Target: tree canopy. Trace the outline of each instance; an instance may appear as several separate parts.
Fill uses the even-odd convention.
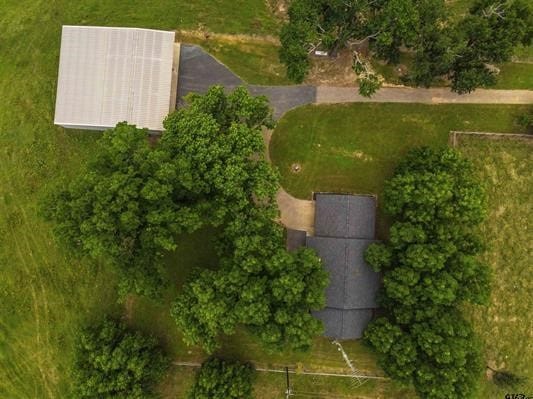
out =
[[[154,384],[160,379],[166,370],[169,362],[158,346],[156,340],[142,335],[138,332],[129,331],[123,324],[111,320],[107,320],[100,324],[85,329],[79,334],[75,358],[75,364],[72,372],[74,379],[74,388],[78,398],[145,398],[154,397],[152,389]]]
[[[186,343],[202,345],[210,353],[218,347],[217,337],[221,333],[232,334],[238,324],[246,325],[268,348],[278,349],[285,345],[298,349],[306,349],[314,336],[321,332],[322,324],[309,314],[311,309],[319,309],[324,306],[324,290],[327,283],[327,275],[313,251],[305,249],[292,253],[286,251],[282,227],[275,220],[278,214],[275,198],[278,187],[278,176],[264,159],[264,145],[259,127],[270,120],[261,108],[252,107],[245,114],[251,122],[243,124],[241,116],[226,101],[215,102],[207,96],[194,96],[190,107],[184,108],[166,120],[167,132],[161,143],[164,147],[171,146],[173,154],[189,154],[194,157],[201,156],[201,151],[174,146],[177,139],[197,144],[205,141],[206,145],[226,149],[220,168],[230,168],[228,172],[219,170],[211,177],[200,177],[194,180],[209,181],[210,199],[206,204],[212,208],[203,210],[221,230],[217,242],[220,267],[216,272],[200,272],[191,279],[172,306],[172,314],[183,333]],[[200,106],[201,112],[217,119],[222,113],[225,122],[218,124],[215,130],[204,128],[203,120],[196,118]],[[196,165],[208,173],[217,167],[204,168],[212,161],[203,159]],[[187,138],[188,131],[203,135],[198,141]],[[225,176],[234,181],[224,182]]]
[[[217,358],[210,358],[203,362],[188,396],[189,399],[253,399],[253,387],[252,385],[255,372],[251,365],[242,363],[235,361],[230,361]]]
[[[310,67],[309,55],[317,48],[325,49],[333,56],[341,49],[368,40],[372,51],[376,57],[393,64],[399,63],[400,48],[407,48],[415,53],[414,64],[406,80],[412,84],[428,86],[437,78],[449,79],[453,91],[465,93],[480,87],[495,84],[496,76],[491,64],[509,61],[515,46],[519,44],[531,45],[533,37],[533,7],[525,0],[475,0],[466,16],[453,20],[443,0],[386,0],[382,1],[358,0],[293,0],[288,11],[289,21],[281,30],[280,60],[287,66],[287,77],[297,82],[303,81]],[[360,94],[370,96],[378,89],[379,76],[373,72],[369,62],[354,50],[358,67],[354,69],[360,79]]]
[[[386,314],[372,323],[365,332],[365,338],[380,355],[380,363],[386,372],[397,380],[412,383],[423,398],[445,398],[470,397],[483,367],[480,345],[470,326],[462,317],[458,309],[463,302],[486,304],[489,297],[490,276],[488,267],[476,258],[483,246],[477,230],[486,213],[486,202],[483,188],[474,177],[471,164],[452,149],[436,150],[422,148],[410,152],[397,168],[395,174],[386,184],[384,192],[385,210],[394,218],[388,242],[370,245],[364,256],[371,267],[383,273],[383,287],[379,295],[379,301]]]
[[[94,157],[80,174],[70,182],[62,182],[52,189],[42,208],[46,218],[55,221],[54,229],[57,235],[79,253],[88,255],[93,258],[104,259],[117,267],[121,275],[121,287],[124,292],[135,292],[153,296],[164,282],[159,272],[159,258],[161,253],[175,248],[174,236],[186,227],[180,219],[179,205],[173,199],[174,187],[178,174],[176,170],[160,168],[165,155],[151,148],[148,141],[148,131],[120,122],[116,127],[105,132],[99,141]]]

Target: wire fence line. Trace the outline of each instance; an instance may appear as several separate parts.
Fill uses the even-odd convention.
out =
[[[289,369],[288,372],[290,374],[303,375],[317,376],[332,377],[339,377],[354,378],[354,374],[336,373],[319,372],[303,371]],[[178,366],[199,368],[201,365],[200,363],[192,362],[187,362],[175,361],[172,365]],[[286,373],[286,370],[282,369],[260,368],[255,368],[255,370],[260,372],[279,373]],[[380,380],[388,380],[391,378],[381,376],[361,374],[357,376],[360,378],[364,378]]]

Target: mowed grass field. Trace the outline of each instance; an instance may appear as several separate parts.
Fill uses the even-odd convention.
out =
[[[533,207],[532,203],[533,193],[533,140],[490,139],[468,136],[461,136],[458,142],[458,149],[474,163],[477,175],[482,179],[487,189],[489,208],[488,218],[482,226],[482,232],[487,244],[487,249],[482,258],[493,270],[492,294],[489,307],[471,307],[467,309],[476,329],[485,346],[486,358],[491,368],[509,370],[517,374],[528,378],[528,385],[516,391],[527,395],[533,393],[533,349],[532,345],[533,333],[533,325],[531,314],[533,307],[533,282],[531,278]],[[492,383],[488,382],[484,385],[483,398],[503,398],[510,389],[499,389]]]
[[[279,122],[273,134],[270,146],[271,159],[281,172],[283,187],[291,194],[299,198],[311,198],[313,192],[327,191],[368,194],[377,194],[380,199],[385,180],[391,176],[397,163],[411,148],[424,145],[433,146],[447,146],[450,130],[516,132],[521,131],[515,120],[518,115],[527,111],[525,106],[471,105],[377,104],[360,104],[307,106],[289,112]],[[378,236],[386,238],[387,222],[381,210],[378,222]],[[293,170],[294,163],[301,167],[297,174]]]
[[[51,229],[37,214],[39,195],[60,175],[74,176],[92,151],[98,134],[93,132],[66,131],[53,125],[55,90],[62,24],[85,24],[170,29],[197,29],[201,23],[208,29],[224,33],[237,33],[275,34],[278,25],[263,0],[194,0],[111,1],[89,0],[82,1],[2,0],[0,6],[0,270],[0,398],[71,398],[69,375],[70,359],[74,333],[82,325],[108,314],[121,315],[124,309],[116,302],[115,277],[100,266],[86,260],[75,259],[54,241]]]

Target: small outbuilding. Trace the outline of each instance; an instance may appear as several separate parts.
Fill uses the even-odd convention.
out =
[[[315,235],[306,237],[306,246],[315,249],[329,274],[330,282],[326,290],[326,308],[313,314],[324,322],[326,337],[341,340],[361,338],[363,332],[372,318],[376,307],[376,295],[380,285],[380,275],[372,270],[364,261],[364,251],[375,239],[376,198],[372,196],[356,195],[316,194]]]
[[[175,95],[177,83],[177,63],[175,59],[174,32],[147,29],[85,26],[63,26],[62,31],[54,124],[69,128],[104,130],[124,121],[154,131],[163,131],[162,121],[175,106]]]

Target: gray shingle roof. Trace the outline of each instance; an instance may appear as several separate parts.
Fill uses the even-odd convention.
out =
[[[380,275],[372,270],[364,261],[364,251],[374,241],[375,231],[376,199],[371,196],[364,196],[329,194],[316,194],[315,237],[307,236],[306,245],[316,250],[329,274],[330,282],[326,290],[326,308],[313,314],[323,322],[325,327],[325,336],[336,339],[355,339],[360,337],[373,316],[373,309],[377,307],[375,298],[380,285]]]
[[[377,307],[375,298],[380,282],[380,276],[371,269],[364,261],[364,252],[372,240],[348,239],[325,237],[307,237],[307,246],[315,249],[322,260],[330,277],[330,283],[326,290],[326,306],[341,309],[364,309]]]
[[[372,318],[374,310],[370,309],[341,310],[332,308],[327,308],[313,313],[313,315],[324,323],[325,329],[324,336],[329,338],[345,340],[350,339],[357,339],[361,338],[366,327]]]
[[[315,235],[327,237],[373,239],[375,235],[376,200],[374,196],[355,195],[328,194],[316,194]]]

